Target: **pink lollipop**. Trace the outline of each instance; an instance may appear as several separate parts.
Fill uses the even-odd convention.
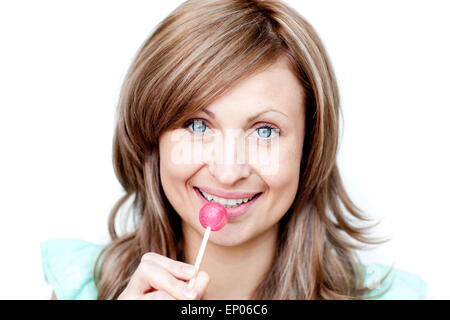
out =
[[[228,216],[225,207],[219,203],[215,202],[209,202],[202,207],[199,214],[199,218],[201,225],[206,229],[198,254],[195,263],[195,270],[199,271],[199,268],[205,249],[211,230],[213,231],[217,231],[221,229],[225,226],[228,221]],[[193,287],[195,282],[195,278],[192,278],[189,282],[189,287]]]
[[[225,226],[228,221],[228,216],[225,207],[219,203],[215,202],[211,202],[204,205],[201,209],[199,215],[199,219],[202,226],[206,229],[210,227],[212,231],[217,231],[221,229]]]

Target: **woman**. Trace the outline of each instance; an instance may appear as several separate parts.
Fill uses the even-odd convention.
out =
[[[222,1],[191,0],[184,3],[170,14],[142,45],[129,70],[122,89],[114,141],[114,168],[125,193],[113,209],[108,223],[112,241],[104,247],[88,244],[72,243],[72,250],[89,261],[85,263],[86,277],[92,276],[93,263],[96,259],[94,279],[90,277],[83,296],[79,285],[74,296],[107,299],[357,299],[379,296],[392,297],[405,291],[421,294],[422,281],[410,275],[378,266],[371,282],[369,270],[360,263],[355,250],[367,244],[378,244],[384,241],[370,238],[368,234],[372,227],[360,227],[358,223],[369,221],[349,198],[342,184],[336,162],[339,131],[339,95],[335,77],[324,47],[314,29],[295,11],[279,1],[236,0]],[[227,208],[229,221],[223,229],[212,233],[193,291],[187,285],[187,281],[195,276],[189,269],[193,265],[204,231],[198,220],[199,208],[208,201],[222,202]],[[133,230],[119,235],[116,231],[118,213],[128,199],[132,199]],[[59,244],[50,244],[42,250],[58,250]]]

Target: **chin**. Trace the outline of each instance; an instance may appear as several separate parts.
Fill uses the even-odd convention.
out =
[[[233,247],[238,246],[245,242],[246,241],[244,241],[237,239],[223,238],[225,239],[212,239],[212,237],[211,236],[208,242],[218,246],[229,247]]]
[[[249,240],[249,235],[241,230],[233,230],[232,226],[227,225],[221,231],[211,232],[208,242],[213,243],[219,246],[230,247],[237,246],[241,245]]]

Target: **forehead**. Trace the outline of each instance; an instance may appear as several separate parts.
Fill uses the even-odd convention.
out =
[[[237,108],[241,111],[250,110],[255,111],[265,106],[273,107],[289,113],[295,112],[303,104],[304,96],[304,92],[303,88],[292,69],[287,58],[281,56],[277,61],[263,69],[240,80],[225,93],[208,106],[208,110],[214,112],[219,112],[225,108],[222,107],[233,108]]]

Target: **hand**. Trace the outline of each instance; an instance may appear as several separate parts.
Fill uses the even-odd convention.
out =
[[[172,300],[176,299],[183,300],[193,300],[200,299],[206,291],[210,279],[207,273],[202,271],[198,272],[194,287],[189,289],[188,285],[188,281],[182,281],[192,279],[195,275],[195,270],[194,266],[186,263],[177,261],[155,253],[150,252],[143,255],[140,263],[123,292],[119,295],[118,299],[157,300]]]

